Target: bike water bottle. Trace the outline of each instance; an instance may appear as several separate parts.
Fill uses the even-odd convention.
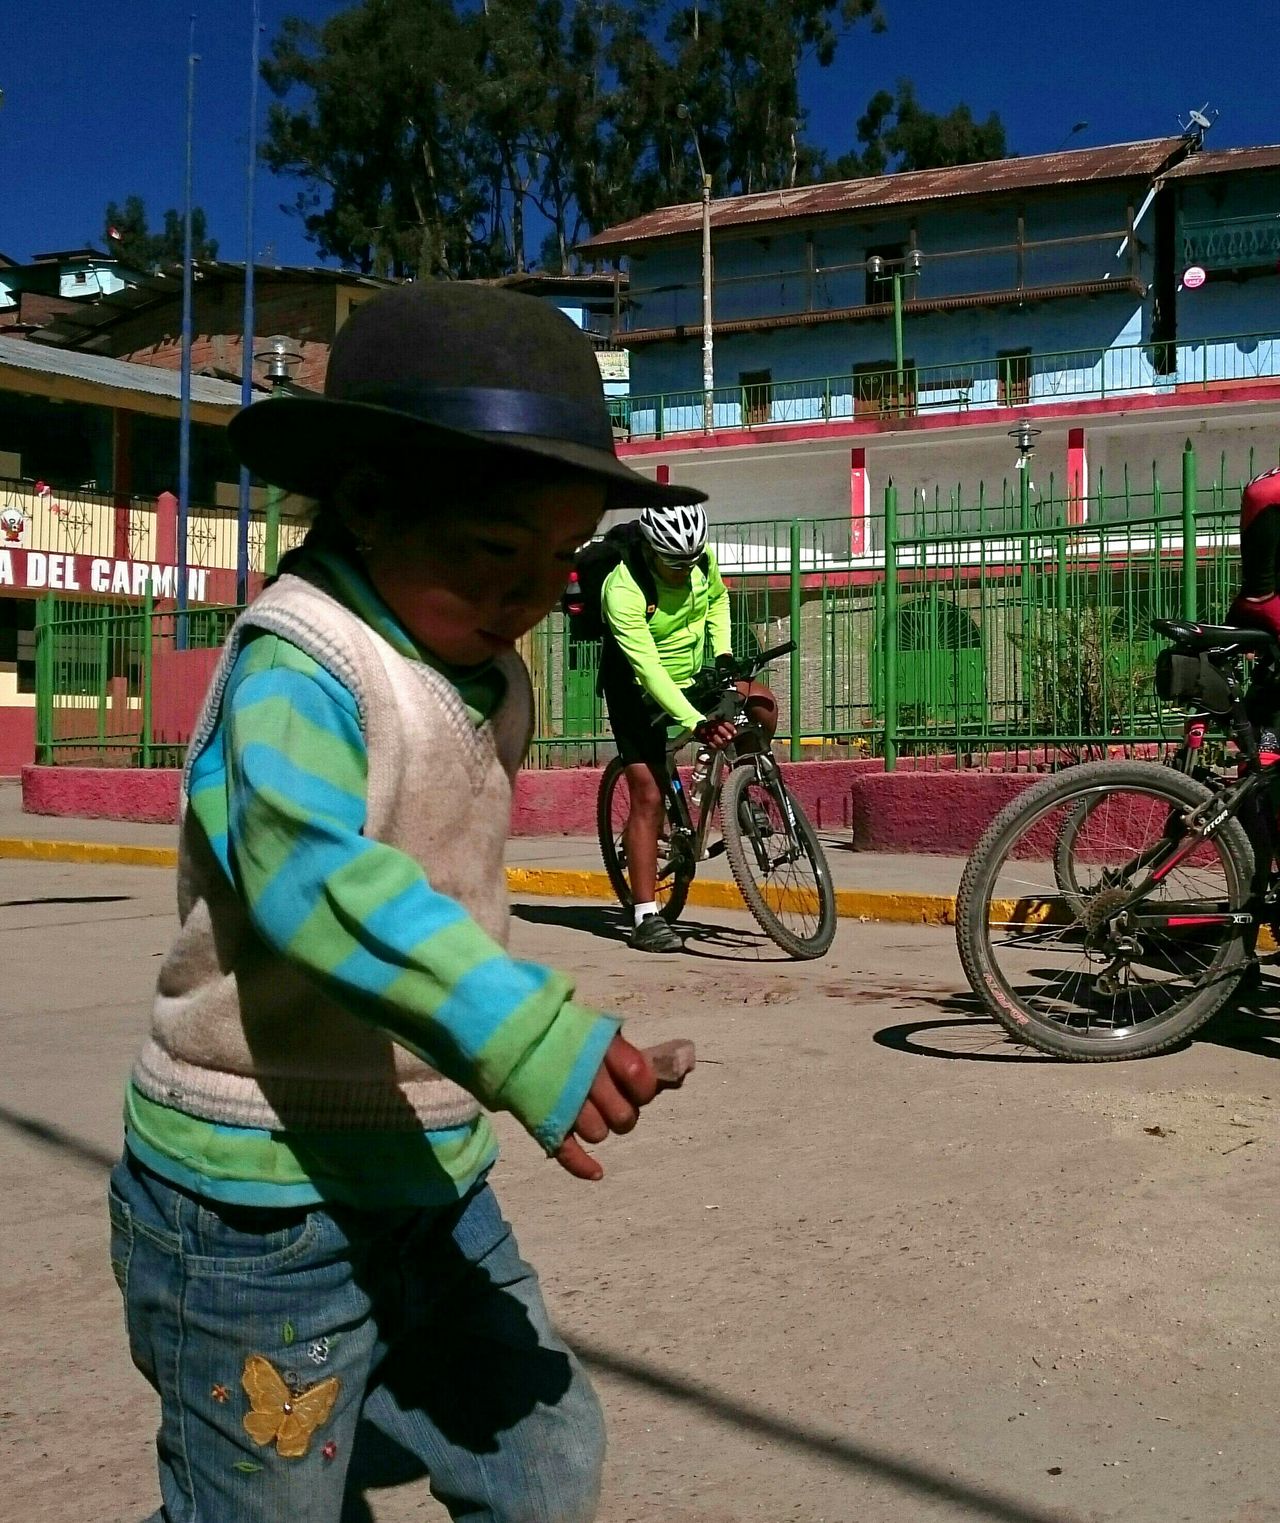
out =
[[[706,746],[698,748],[690,778],[690,790],[696,793],[705,782],[709,774],[712,758],[712,753]]]

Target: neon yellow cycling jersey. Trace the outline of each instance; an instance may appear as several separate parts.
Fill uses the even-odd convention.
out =
[[[605,578],[601,595],[602,615],[642,689],[678,724],[691,729],[704,717],[681,692],[703,666],[732,650],[729,598],[713,551],[707,547],[708,573],[695,564],[688,585],[670,586],[655,576],[658,605],[648,619],[645,594],[623,560]]]

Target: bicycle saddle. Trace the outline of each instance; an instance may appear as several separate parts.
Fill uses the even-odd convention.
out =
[[[1216,626],[1181,620],[1155,619],[1152,624],[1155,631],[1173,640],[1183,649],[1195,652],[1217,652],[1236,651],[1277,655],[1277,641],[1269,631],[1228,626]]]

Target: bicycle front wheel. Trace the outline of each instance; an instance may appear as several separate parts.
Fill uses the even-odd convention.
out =
[[[1230,819],[1210,838],[1194,840],[1183,826],[1186,812],[1215,797],[1202,783],[1156,764],[1120,761],[1075,766],[1031,788],[997,815],[966,866],[957,898],[957,941],[965,974],[984,1006],[1015,1038],[1052,1054],[1081,1061],[1103,1061],[1148,1055],[1176,1044],[1204,1023],[1228,997],[1248,964],[1244,925],[1231,917],[1246,914],[1254,859],[1239,821]],[[1182,848],[1185,852],[1136,903],[1131,893]]]
[[[630,794],[622,758],[615,755],[607,765],[601,779],[597,802],[598,838],[605,868],[614,892],[624,910],[634,910],[634,898],[631,892],[624,835],[630,813]],[[658,845],[656,896],[660,914],[673,925],[684,909],[695,868],[687,842],[667,817]]]
[[[763,779],[754,765],[738,765],[726,777],[721,797],[721,826],[726,855],[739,890],[760,927],[781,948],[797,959],[817,959],[830,948],[836,929],[835,895],[828,864],[813,827],[776,772]]]

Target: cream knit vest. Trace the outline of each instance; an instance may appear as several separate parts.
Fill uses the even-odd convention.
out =
[[[314,980],[268,947],[256,933],[194,815],[186,808],[184,791],[178,882],[180,932],[160,971],[151,1034],[133,1070],[133,1083],[146,1097],[219,1123],[279,1131],[436,1129],[468,1123],[480,1110],[472,1096],[380,1030],[333,1001]],[[217,669],[190,747],[187,769],[216,724],[227,679],[247,629],[277,634],[307,653],[346,687],[357,700],[368,757],[367,837],[398,847],[420,864],[433,888],[457,900],[489,935],[505,946],[509,925],[502,853],[509,823],[512,780],[530,739],[532,708],[528,673],[514,652],[499,659],[508,690],[497,711],[477,730],[453,684],[424,663],[411,661],[329,595],[296,576],[284,575],[237,622]]]

